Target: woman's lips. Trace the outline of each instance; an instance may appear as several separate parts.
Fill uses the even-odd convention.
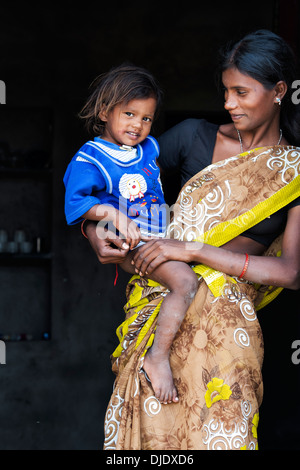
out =
[[[243,118],[244,115],[242,114],[231,114],[231,119],[234,121],[238,121],[242,118]]]

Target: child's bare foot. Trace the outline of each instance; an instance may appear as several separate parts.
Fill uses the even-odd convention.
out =
[[[144,363],[143,368],[150,380],[156,397],[159,401],[165,404],[175,402],[176,404],[179,400],[177,391],[173,381],[173,377],[169,362],[168,357],[157,354],[154,355],[150,349],[147,353],[144,359]]]

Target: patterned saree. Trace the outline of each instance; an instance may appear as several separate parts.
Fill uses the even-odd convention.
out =
[[[119,345],[112,355],[112,367],[116,377],[113,393],[107,409],[105,420],[105,450],[168,450],[257,449],[257,430],[263,393],[263,385],[261,372],[264,352],[263,339],[256,311],[275,298],[281,289],[258,285],[222,273],[203,265],[192,266],[199,278],[199,288],[171,348],[170,362],[179,396],[179,403],[163,405],[155,398],[151,385],[143,371],[143,359],[154,338],[157,318],[161,304],[167,291],[157,283],[137,276],[132,277],[127,287],[127,302],[124,308],[126,315],[125,321],[117,330]],[[216,246],[221,246],[291,202],[300,195],[300,149],[289,146],[276,146],[256,149],[211,165],[193,177],[182,189],[174,209],[174,216],[168,228],[168,237],[186,241],[198,241]],[[280,256],[281,236],[266,251],[265,256]]]

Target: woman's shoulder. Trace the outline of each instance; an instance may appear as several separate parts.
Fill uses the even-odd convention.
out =
[[[194,138],[200,138],[202,139],[216,134],[219,126],[206,120],[207,119],[188,118],[176,124],[162,134],[158,140],[161,142],[162,140],[176,137],[177,141],[186,142],[184,141],[190,142],[194,140]]]
[[[288,210],[294,207],[299,206],[300,206],[300,197],[299,197],[295,199],[287,206],[288,208]]]
[[[203,118],[201,119],[193,118],[188,118],[181,122],[177,125],[178,127],[187,131],[194,132],[202,132],[206,130],[212,130],[216,131],[219,127],[220,126],[216,124],[211,122]]]

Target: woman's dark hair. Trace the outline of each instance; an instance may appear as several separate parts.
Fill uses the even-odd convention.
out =
[[[156,113],[161,105],[162,99],[162,91],[156,79],[146,69],[129,64],[123,64],[101,75],[95,79],[91,86],[93,90],[85,105],[79,115],[85,122],[87,130],[95,135],[101,135],[104,129],[105,123],[100,119],[99,114],[104,109],[108,114],[117,105],[121,103],[127,103],[134,99],[145,99],[153,96],[157,100]]]
[[[280,37],[271,31],[265,30],[259,30],[245,36],[244,38],[235,43],[229,43],[219,51],[218,82],[220,86],[222,78],[222,72],[229,68],[234,67],[238,69],[241,73],[248,75],[259,82],[267,89],[272,89],[278,81],[284,81],[287,85],[287,91],[282,101],[280,117],[280,125],[287,140],[293,145],[300,145],[300,109],[292,100],[293,89],[292,84],[298,77],[298,70],[296,58],[290,46]]]

